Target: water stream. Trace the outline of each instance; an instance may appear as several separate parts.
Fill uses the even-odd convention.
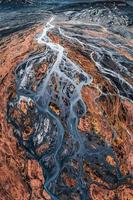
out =
[[[126,42],[133,37],[132,30],[127,28],[124,32],[128,19],[127,17],[119,18],[115,21],[115,14],[113,18],[114,25],[111,30],[107,20],[100,24],[96,23],[98,19],[97,17],[92,20],[91,17],[94,10],[89,11],[85,9],[80,12],[72,11],[67,11],[62,14],[52,15],[44,26],[43,32],[36,36],[36,41],[40,46],[44,47],[44,51],[35,55],[32,55],[17,66],[15,70],[16,86],[16,96],[10,99],[8,106],[8,120],[13,124],[15,135],[20,143],[27,151],[29,158],[36,159],[42,167],[45,179],[44,188],[49,194],[53,200],[77,199],[88,200],[91,198],[88,188],[93,183],[99,185],[103,185],[109,189],[117,188],[120,185],[127,182],[127,179],[132,179],[132,175],[123,176],[119,168],[119,164],[114,149],[95,132],[89,132],[84,133],[78,129],[79,119],[87,114],[87,109],[86,105],[82,98],[81,92],[83,87],[93,85],[93,77],[88,73],[75,61],[70,59],[64,47],[61,43],[57,43],[52,40],[49,34],[50,32],[77,48],[81,52],[85,54],[90,54],[90,58],[100,72],[110,83],[114,87],[121,99],[128,99],[131,103],[133,100],[133,88],[132,84],[133,72],[133,68],[132,61],[125,56],[119,53],[121,49],[128,51],[129,58],[133,53],[132,43]],[[86,162],[89,166],[104,182],[108,183],[108,186],[97,182],[90,177],[86,180],[86,175],[83,167]],[[71,187],[65,183],[66,177],[70,177],[74,182]],[[111,166],[106,159],[108,155],[113,158],[115,165]],[[123,29],[117,29],[115,24],[122,24]],[[105,11],[101,10],[100,17],[103,12]],[[115,32],[119,32],[118,36]],[[17,117],[15,115],[16,111]]]

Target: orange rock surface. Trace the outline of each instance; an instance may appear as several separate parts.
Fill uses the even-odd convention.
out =
[[[44,200],[49,199],[47,194],[45,194],[43,190],[43,186],[44,180],[42,170],[37,161],[32,160],[28,160],[26,157],[25,151],[19,146],[17,141],[13,134],[12,127],[8,124],[6,119],[7,105],[7,101],[10,95],[14,94],[15,88],[13,71],[15,68],[15,66],[25,59],[30,52],[40,51],[33,38],[37,33],[41,31],[41,26],[36,26],[28,30],[22,31],[24,32],[19,32],[1,40],[0,45],[1,46],[0,51],[0,200],[26,200],[30,199],[35,200]],[[25,103],[26,102],[22,101],[21,108],[25,114],[26,112],[26,108]]]
[[[93,76],[93,83],[89,86],[83,88],[82,92],[82,96],[87,106],[88,110],[87,115],[80,119],[78,127],[81,131],[94,131],[98,134],[112,146],[115,150],[120,166],[121,173],[124,175],[128,175],[128,173],[133,173],[133,162],[132,164],[133,156],[133,110],[133,103],[127,100],[122,100],[117,93],[112,85],[110,85],[109,81],[105,79],[99,72],[97,68],[94,63],[85,56],[81,55],[77,49],[72,47],[69,43],[62,40],[56,35],[49,34],[54,42],[62,44],[67,52],[69,57],[73,60],[80,64],[84,70]],[[118,188],[111,191],[96,185],[92,185],[90,190],[92,199],[99,200],[97,199],[110,200],[118,199],[123,200],[133,200],[133,189],[128,186],[122,186]],[[90,176],[94,178],[97,182],[104,183],[90,171],[89,166],[85,166],[85,169],[88,170]],[[120,53],[129,59],[132,60],[128,53],[121,50],[117,49]],[[114,166],[115,162],[111,157],[107,157],[108,163]],[[117,133],[114,138],[112,134],[114,129]],[[102,91],[106,90],[107,95],[102,95]],[[129,180],[129,185],[133,185],[133,180]],[[107,35],[102,35],[101,33],[100,37],[107,37]],[[94,33],[90,33],[94,36],[95,37]],[[99,38],[99,32],[98,35]]]
[[[12,73],[16,65],[25,59],[32,52],[41,51],[43,47],[38,47],[33,38],[37,32],[41,31],[41,26],[37,26],[30,29],[13,35],[9,38],[6,38],[1,41],[0,58],[1,58],[0,63],[0,156],[1,160],[0,165],[0,198],[3,200],[29,200],[27,199],[36,200],[50,200],[50,196],[43,190],[44,179],[41,167],[35,160],[27,160],[26,153],[18,144],[13,134],[12,127],[6,122],[7,102],[9,97],[15,93],[14,77]],[[82,91],[82,96],[87,106],[87,114],[82,118],[80,118],[78,128],[84,132],[88,131],[94,131],[110,144],[115,149],[120,165],[121,174],[126,175],[129,173],[133,173],[133,110],[133,104],[129,101],[120,99],[116,92],[109,82],[103,78],[101,74],[99,74],[98,70],[93,62],[84,56],[80,54],[80,52],[74,49],[68,44],[56,36],[51,34],[50,37],[57,43],[62,43],[69,57],[74,61],[80,64],[86,72],[93,76],[94,79],[92,85],[84,87]],[[128,183],[112,190],[107,190],[107,184],[94,174],[86,163],[84,163],[84,168],[86,172],[91,178],[104,185],[103,187],[93,184],[90,186],[90,194],[93,200],[113,200],[117,199],[122,200],[133,200],[133,190],[129,186],[133,183],[130,179]],[[71,187],[75,185],[76,181],[64,175],[64,182]],[[39,69],[37,78],[44,74],[48,66],[44,65]],[[27,108],[24,100],[22,100],[20,108],[23,113],[27,115]],[[49,147],[46,143],[37,150],[38,154]],[[115,162],[110,155],[106,159],[109,164],[114,166]],[[29,128],[24,134],[24,139],[29,137],[31,131]],[[51,109],[55,111],[59,115],[59,110],[52,105],[51,104]],[[101,95],[101,91],[107,90],[108,95]],[[128,57],[128,55],[123,51],[118,49],[118,51]],[[117,133],[115,137],[111,134],[115,129]],[[30,119],[24,123],[29,127]],[[76,196],[73,196],[73,200],[80,199]],[[13,114],[18,116],[18,112]],[[88,34],[94,34],[92,31]]]

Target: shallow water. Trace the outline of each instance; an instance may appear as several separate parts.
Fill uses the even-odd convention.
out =
[[[116,96],[122,101],[127,100],[132,104],[133,98],[133,47],[132,8],[125,7],[125,4],[118,5],[114,4],[106,5],[96,4],[95,6],[79,8],[79,4],[75,9],[71,7],[57,9],[56,12],[40,10],[36,10],[36,14],[29,13],[30,8],[25,9],[22,11],[13,9],[10,14],[13,19],[17,12],[17,18],[9,25],[8,19],[1,31],[2,36],[9,34],[12,27],[12,32],[16,31],[16,27],[22,25],[21,30],[27,24],[40,22],[45,24],[42,32],[36,36],[36,43],[44,49],[39,53],[32,54],[25,60],[17,66],[14,72],[16,81],[16,96],[10,99],[8,105],[8,121],[13,125],[15,135],[21,145],[26,149],[29,159],[35,159],[39,162],[43,169],[45,179],[44,188],[49,194],[53,200],[59,199],[63,200],[68,199],[79,199],[83,200],[92,199],[89,188],[93,183],[100,186],[103,186],[111,190],[115,189],[121,185],[126,184],[131,186],[132,174],[123,175],[120,169],[119,161],[114,147],[94,130],[83,131],[79,129],[79,123],[80,119],[86,116],[88,112],[87,104],[84,100],[82,93],[82,89],[88,87],[95,87],[99,93],[99,98],[113,97]],[[76,51],[79,55],[84,56],[95,66],[101,80],[96,84],[96,74],[84,65],[80,63],[80,56],[78,62],[74,57],[70,56],[69,51]],[[86,178],[85,165],[89,165],[90,169],[102,180],[101,184],[90,176]],[[107,91],[102,85],[102,80],[109,84],[112,90]],[[66,177],[70,177],[73,181],[72,187],[64,182]],[[113,161],[113,165],[107,162],[108,155]],[[112,124],[112,140],[114,139],[113,132],[117,132]],[[28,9],[28,15],[25,22],[24,16]],[[3,11],[3,20],[5,21],[6,16]],[[14,113],[15,110],[17,113],[17,119]],[[27,131],[27,127],[30,127],[30,132]],[[130,133],[129,129],[125,130]]]

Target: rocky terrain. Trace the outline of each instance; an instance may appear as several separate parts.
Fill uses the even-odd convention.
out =
[[[27,160],[25,152],[19,145],[13,134],[13,130],[11,126],[7,122],[6,118],[7,108],[7,103],[8,99],[15,89],[14,76],[13,74],[14,68],[17,64],[27,57],[28,52],[32,52],[36,51],[38,47],[37,47],[35,42],[33,38],[38,31],[41,31],[41,27],[36,26],[30,29],[12,36],[12,37],[5,38],[0,42],[1,47],[0,52],[1,57],[0,62],[0,91],[1,89],[0,98],[0,158],[1,156],[0,165],[0,196],[1,200],[24,199],[22,200],[33,199],[46,199],[44,193],[42,189],[42,185],[44,181],[42,170],[37,161],[33,160]],[[19,40],[19,45],[17,44]]]
[[[100,199],[105,200],[133,200],[133,103],[133,73],[132,69],[133,63],[133,32],[132,27],[128,27],[125,16],[121,21],[114,15],[112,20],[116,24],[111,26],[109,21],[102,20],[103,24],[97,24],[97,16],[88,22],[88,17],[93,15],[85,9],[79,12],[73,11],[55,16],[51,15],[48,20],[45,20],[45,24],[39,23],[13,33],[1,38],[0,45],[0,159],[0,198],[3,200],[58,200],[96,200]]]
[[[40,5],[47,4],[51,4],[53,3],[58,4],[62,3],[60,4],[70,4],[70,2],[67,0],[50,0],[52,1],[46,0],[38,0],[40,1],[34,0],[0,0],[0,4],[4,4],[2,5],[6,4],[13,5],[19,4],[17,5],[25,5],[25,4],[29,5],[27,4],[32,5],[37,5],[42,4]],[[90,3],[105,2],[111,2],[126,3],[133,6],[133,4],[131,0],[114,0],[116,1],[112,0],[72,0],[71,2],[71,4],[82,3]]]

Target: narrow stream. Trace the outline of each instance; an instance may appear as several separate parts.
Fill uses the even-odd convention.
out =
[[[91,197],[88,189],[91,184],[103,185],[110,190],[116,188],[122,184],[126,184],[128,179],[133,179],[132,174],[128,174],[127,176],[123,176],[119,168],[119,163],[113,148],[95,132],[89,132],[84,133],[78,129],[79,119],[87,114],[87,107],[81,95],[82,88],[94,85],[93,80],[93,76],[83,70],[82,66],[78,63],[70,58],[61,42],[56,43],[50,38],[50,33],[52,33],[60,38],[71,46],[72,45],[78,49],[84,55],[89,54],[92,61],[97,67],[100,73],[114,88],[121,99],[126,99],[133,102],[133,64],[130,58],[133,54],[133,50],[132,43],[128,42],[133,36],[132,28],[125,28],[128,22],[128,17],[116,18],[115,13],[113,19],[114,25],[110,26],[105,20],[102,25],[97,23],[98,18],[90,19],[94,10],[89,11],[85,9],[80,12],[72,11],[65,11],[62,15],[58,14],[52,15],[44,26],[43,32],[37,35],[35,39],[39,46],[44,48],[43,52],[31,56],[18,65],[15,71],[16,85],[16,96],[10,99],[8,106],[8,119],[14,128],[15,135],[21,145],[26,149],[29,159],[36,159],[42,167],[45,179],[44,188],[53,200],[67,200],[74,199],[89,200]],[[90,167],[102,180],[109,184],[107,186],[94,180],[90,177],[87,180],[83,165],[87,163]],[[106,160],[107,156],[111,156],[115,163],[112,167]],[[65,183],[66,177],[69,177],[74,181],[71,187]],[[121,53],[122,49],[128,53],[127,57]],[[120,23],[124,28],[122,29],[115,27]],[[103,9],[101,13],[105,12]]]

